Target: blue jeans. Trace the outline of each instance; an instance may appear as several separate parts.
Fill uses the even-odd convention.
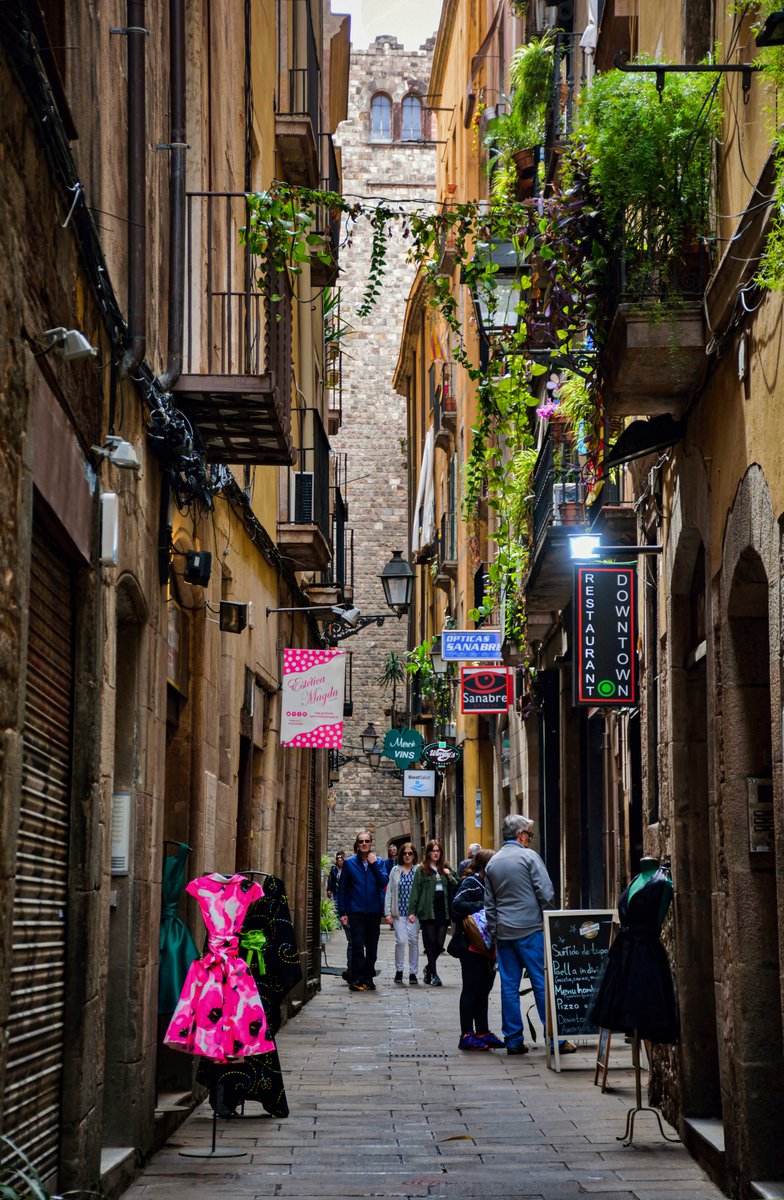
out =
[[[537,931],[525,937],[517,939],[497,939],[497,957],[501,986],[502,1032],[505,1042],[509,1046],[521,1045],[525,1039],[519,991],[524,967],[527,971],[532,984],[538,1015],[546,1028],[546,1017],[544,971],[544,944],[542,931]]]

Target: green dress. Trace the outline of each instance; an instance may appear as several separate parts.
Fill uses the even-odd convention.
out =
[[[199,957],[199,953],[188,929],[178,912],[179,900],[183,890],[185,863],[191,847],[180,843],[180,848],[175,855],[168,855],[164,858],[162,886],[162,906],[160,936],[158,1007],[159,1013],[172,1013],[177,1006],[188,969],[192,961]]]

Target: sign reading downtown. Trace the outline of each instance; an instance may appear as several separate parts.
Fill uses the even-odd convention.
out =
[[[441,656],[446,661],[476,661],[497,662],[501,657],[501,633],[499,629],[481,629],[477,630],[443,630],[441,636]]]
[[[628,566],[594,565],[579,565],[575,571],[575,645],[574,650],[575,704],[591,706],[629,706],[638,704],[638,676],[636,658],[636,569]]]

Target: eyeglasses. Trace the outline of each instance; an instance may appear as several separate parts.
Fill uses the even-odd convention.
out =
[[[371,839],[357,839],[358,844],[371,844]]]
[[[413,857],[413,851],[404,851],[402,855],[404,857]]]

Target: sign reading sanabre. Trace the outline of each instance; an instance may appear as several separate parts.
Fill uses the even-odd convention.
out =
[[[461,668],[461,708],[463,713],[501,713],[506,712],[512,700],[511,691],[511,677],[506,667],[475,667]]]
[[[418,796],[435,797],[435,787],[436,773],[432,770],[405,770],[403,781],[403,797],[414,797]]]
[[[461,747],[441,742],[434,742],[426,745],[421,754],[422,759],[438,770],[442,770],[451,765],[458,763],[462,758],[463,752]]]
[[[575,568],[575,645],[574,649],[575,701],[577,705],[600,706],[629,706],[638,704],[638,677],[636,659],[636,570],[633,566],[583,564]]]
[[[497,662],[501,657],[501,633],[499,629],[482,629],[478,630],[443,630],[441,636],[441,656],[446,661],[472,661]]]
[[[418,731],[405,727],[401,729],[393,728],[387,731],[384,741],[384,757],[391,758],[400,769],[410,767],[420,759],[424,739]]]

